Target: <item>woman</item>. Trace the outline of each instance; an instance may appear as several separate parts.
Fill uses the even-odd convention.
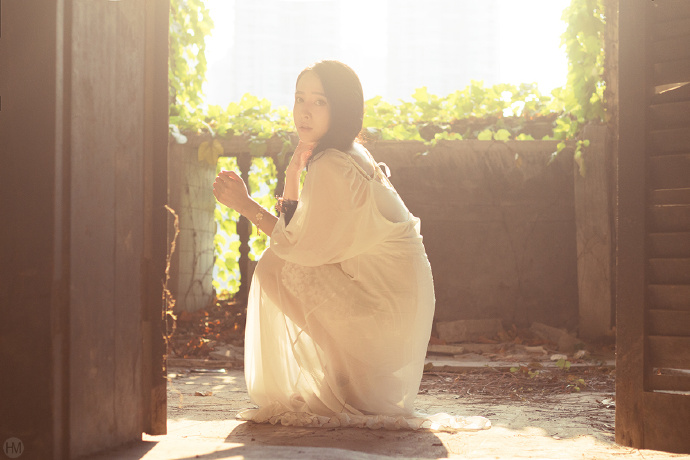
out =
[[[420,384],[434,310],[434,295],[431,271],[419,231],[419,221],[407,208],[368,151],[356,141],[362,127],[364,104],[361,83],[353,70],[338,61],[321,61],[304,70],[297,78],[293,116],[300,141],[286,171],[285,187],[278,219],[249,197],[246,186],[235,172],[221,171],[214,184],[214,194],[219,202],[240,212],[270,237],[270,245],[256,267],[249,296],[245,343],[245,375],[251,400],[260,407],[238,413],[240,419],[303,426],[366,426],[370,427],[475,429],[488,428],[488,421],[480,417],[421,416],[413,414],[413,403]],[[300,194],[300,175],[306,166],[308,171]]]

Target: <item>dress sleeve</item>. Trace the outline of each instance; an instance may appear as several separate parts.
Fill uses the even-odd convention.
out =
[[[282,215],[272,232],[270,246],[277,256],[290,262],[306,266],[317,266],[332,263],[338,263],[368,251],[385,238],[390,231],[389,223],[381,217],[372,201],[369,181],[352,163],[345,153],[335,150],[327,150],[314,160],[305,179],[303,188],[297,208],[288,225]]]

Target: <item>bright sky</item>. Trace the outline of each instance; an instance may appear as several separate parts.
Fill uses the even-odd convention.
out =
[[[563,50],[560,46],[560,37],[567,25],[560,19],[564,8],[569,4],[571,0],[499,0],[499,19],[500,27],[499,75],[502,82],[515,84],[537,82],[542,93],[548,94],[555,87],[563,86],[566,82],[567,62]],[[370,43],[380,43],[385,30],[380,20],[389,3],[385,0],[350,0],[341,20],[356,25],[357,32],[348,35],[338,54],[331,56],[350,64],[358,73],[363,84],[366,99],[378,95],[386,96],[384,69],[369,65],[356,65],[365,58],[367,53],[382,53],[381,49],[372,49]],[[215,26],[211,37],[207,39],[208,82],[204,87],[207,103],[226,106],[231,101],[219,90],[223,77],[221,72],[214,72],[214,68],[218,69],[233,43],[233,7],[235,2],[261,0],[206,0],[206,5],[211,11]],[[405,82],[405,86],[413,88],[425,86],[425,82]],[[434,0],[419,1],[419,8],[423,8],[425,4]],[[385,66],[385,60],[381,59],[381,64]]]
[[[567,26],[561,19],[563,10],[570,4],[570,0],[501,0],[501,28],[502,32],[500,54],[502,80],[507,83],[537,82],[542,92],[547,93],[554,88],[566,85],[567,61],[564,50],[560,45],[560,38]]]

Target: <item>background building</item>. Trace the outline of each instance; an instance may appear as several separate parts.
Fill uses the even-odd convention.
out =
[[[409,97],[417,87],[426,86],[434,94],[445,95],[468,85],[471,80],[483,80],[484,84],[538,82],[545,92],[564,84],[567,66],[564,54],[559,47],[561,34],[565,27],[559,16],[569,0],[430,0],[422,2],[414,0],[206,0],[216,26],[207,41],[208,83],[204,86],[208,103],[224,105],[239,100],[245,92],[268,99],[275,105],[291,106],[296,74],[307,65],[319,59],[330,58],[340,59],[353,67],[362,79],[366,98],[380,95],[390,101]]]
[[[471,80],[483,80],[488,86],[499,82],[499,65],[498,53],[500,36],[496,0],[471,1],[439,0],[422,3],[416,0],[388,0],[388,14],[386,19],[388,24],[388,51],[386,59],[387,93],[400,97],[411,94],[414,88],[409,86],[411,82],[423,82],[433,94],[444,95],[467,86]]]

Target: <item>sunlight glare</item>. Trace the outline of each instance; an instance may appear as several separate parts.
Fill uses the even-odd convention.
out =
[[[488,86],[500,83],[537,83],[543,95],[566,83],[567,62],[559,39],[566,26],[561,19],[563,9],[570,4],[570,0],[486,0],[479,3],[469,0],[436,0],[429,2],[406,0],[327,0],[304,2],[289,0],[232,0],[205,0],[215,23],[212,36],[207,39],[208,81],[203,85],[207,103],[225,106],[240,99],[245,92],[269,99],[275,105],[290,106],[293,79],[302,68],[318,59],[339,59],[353,67],[362,79],[366,99],[380,95],[386,100],[408,99],[417,87],[427,86],[431,94],[446,95],[469,84],[471,79],[482,80]],[[264,42],[257,45],[257,38],[236,35],[238,24]],[[268,29],[281,39],[261,38],[261,30]],[[452,30],[455,18],[459,18],[468,30]],[[294,16],[284,17],[277,11],[288,7]],[[445,70],[458,77],[441,78]],[[251,7],[262,14],[247,14]],[[461,37],[454,43],[447,41],[454,36]],[[333,34],[324,38],[324,28]],[[484,59],[479,65],[474,59]],[[474,67],[486,70],[471,71]]]

